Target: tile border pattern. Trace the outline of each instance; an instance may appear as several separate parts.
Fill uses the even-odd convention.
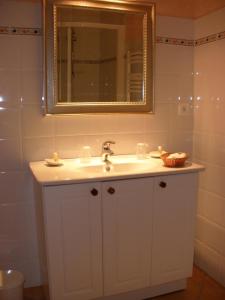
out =
[[[225,39],[225,31],[222,32],[214,34],[195,40],[195,46],[199,46],[204,44],[213,42],[223,39]]]
[[[161,43],[169,45],[184,46],[198,46],[217,41],[223,39],[225,39],[225,31],[223,31],[218,33],[194,40],[188,39],[175,38],[158,36],[156,38],[156,43]],[[0,35],[2,34],[15,35],[29,35],[38,36],[42,35],[42,28],[11,27],[4,26],[0,26]]]
[[[0,26],[0,34],[17,35],[32,35],[36,36],[38,35],[42,35],[42,29],[40,28],[30,28],[18,27],[14,27]]]
[[[156,38],[156,42],[159,43],[167,44],[170,45],[174,45],[189,46],[193,46],[195,45],[195,41],[193,40],[186,39],[174,38],[165,37],[157,36]]]

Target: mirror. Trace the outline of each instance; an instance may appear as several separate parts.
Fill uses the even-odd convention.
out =
[[[153,48],[154,36],[154,5],[142,2],[122,1],[118,2],[97,0],[93,1],[68,1],[46,0],[44,4],[45,67],[45,104],[47,113],[84,113],[117,112],[153,112]]]

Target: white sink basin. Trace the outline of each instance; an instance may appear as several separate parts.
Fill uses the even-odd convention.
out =
[[[158,164],[152,160],[147,159],[143,160],[139,160],[134,156],[115,156],[110,158],[111,163],[112,164],[108,165],[109,169],[107,169],[107,165],[103,162],[102,163],[101,158],[93,158],[91,162],[86,164],[79,161],[76,166],[76,171],[87,174],[90,176],[99,174],[98,175],[102,174],[107,175],[107,174],[112,175],[112,174],[137,173],[146,171],[150,170]]]

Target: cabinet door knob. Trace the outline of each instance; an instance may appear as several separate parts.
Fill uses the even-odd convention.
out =
[[[91,190],[91,194],[94,196],[97,196],[98,194],[98,190],[94,188]]]
[[[113,187],[109,187],[107,191],[108,191],[109,194],[114,194],[115,193],[115,189]]]
[[[166,188],[167,184],[166,182],[162,181],[159,183],[159,186],[162,188]]]

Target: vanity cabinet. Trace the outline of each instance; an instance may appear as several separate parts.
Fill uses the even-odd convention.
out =
[[[154,187],[153,221],[152,261],[151,285],[156,285],[177,280],[181,278],[186,278],[192,275],[193,258],[194,224],[195,226],[196,207],[197,173],[191,173],[172,176],[160,176],[155,178]]]
[[[151,249],[152,229],[152,214],[153,192],[153,178],[140,178],[142,179],[122,180],[102,183],[103,226],[103,254],[104,290],[104,296],[140,289],[149,286],[150,282]]]
[[[190,276],[192,271],[193,255],[194,224],[197,183],[197,173],[183,174],[84,183],[78,183],[63,185],[42,186],[42,213],[50,296],[50,300],[78,300],[101,299],[117,299],[133,299],[142,299],[183,288],[184,284],[167,288],[163,287],[164,284],[177,282]],[[132,298],[132,291],[146,291]]]
[[[99,192],[94,196],[90,193],[101,189],[100,183],[95,183],[91,184],[79,184],[71,185],[51,186],[43,188],[43,201],[44,223],[46,247],[50,300],[84,300],[96,298],[103,295],[102,260],[102,235],[101,212],[101,196]]]

